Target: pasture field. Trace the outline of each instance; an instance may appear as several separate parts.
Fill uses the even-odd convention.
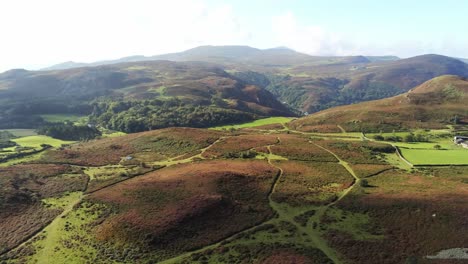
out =
[[[399,148],[403,156],[410,162],[415,165],[468,165],[468,150],[462,148],[454,150],[446,150],[424,149],[413,149]]]
[[[46,122],[57,123],[61,123],[66,121],[83,123],[87,120],[86,116],[75,115],[67,114],[47,114],[45,115],[40,115]]]
[[[259,119],[251,122],[240,124],[214,127],[211,129],[222,130],[234,128],[233,129],[247,128],[256,127],[274,124],[284,124],[294,119],[295,118],[283,117],[271,117],[269,118]]]
[[[53,147],[59,147],[63,145],[64,144],[70,144],[75,142],[73,141],[65,141],[57,139],[42,135],[37,135],[33,136],[27,136],[11,140],[15,142],[19,145],[23,147],[39,148],[43,144],[47,144],[52,146]]]

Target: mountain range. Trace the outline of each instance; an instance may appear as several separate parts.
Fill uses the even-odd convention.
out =
[[[288,116],[308,114],[338,106],[385,98],[401,94],[435,77],[448,74],[468,78],[468,65],[454,58],[431,54],[404,59],[392,56],[355,56],[329,57],[311,56],[283,47],[263,50],[245,46],[202,46],[182,52],[149,57],[135,56],[109,61],[104,61],[88,64],[70,62],[39,71],[11,70],[0,74],[0,113],[1,127],[35,127],[43,123],[40,114],[72,114],[89,115],[92,121],[114,129],[133,132],[171,126],[188,126],[203,127],[249,120],[267,116]]]

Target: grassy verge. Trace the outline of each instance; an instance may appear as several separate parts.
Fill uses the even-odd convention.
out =
[[[214,127],[211,129],[221,130],[234,128],[232,129],[247,128],[261,126],[273,124],[283,124],[288,122],[292,120],[294,118],[284,117],[271,117],[269,118],[259,119],[252,122],[240,124]]]

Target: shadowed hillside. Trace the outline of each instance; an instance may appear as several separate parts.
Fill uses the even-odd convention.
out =
[[[13,70],[0,75],[1,127],[33,127],[41,123],[38,114],[60,114],[67,113],[87,115],[92,114],[93,120],[111,128],[132,132],[170,126],[191,126],[200,127],[252,120],[258,116],[293,115],[288,109],[276,100],[270,92],[241,80],[226,72],[219,66],[207,63],[193,62],[152,61],[148,62],[128,63],[104,66],[80,68],[57,71],[45,71],[33,72],[21,70]],[[167,115],[173,112],[177,117]]]

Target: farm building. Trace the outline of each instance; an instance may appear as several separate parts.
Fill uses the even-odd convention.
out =
[[[454,139],[454,143],[461,146],[465,148],[468,148],[468,137],[464,136],[455,136]]]

